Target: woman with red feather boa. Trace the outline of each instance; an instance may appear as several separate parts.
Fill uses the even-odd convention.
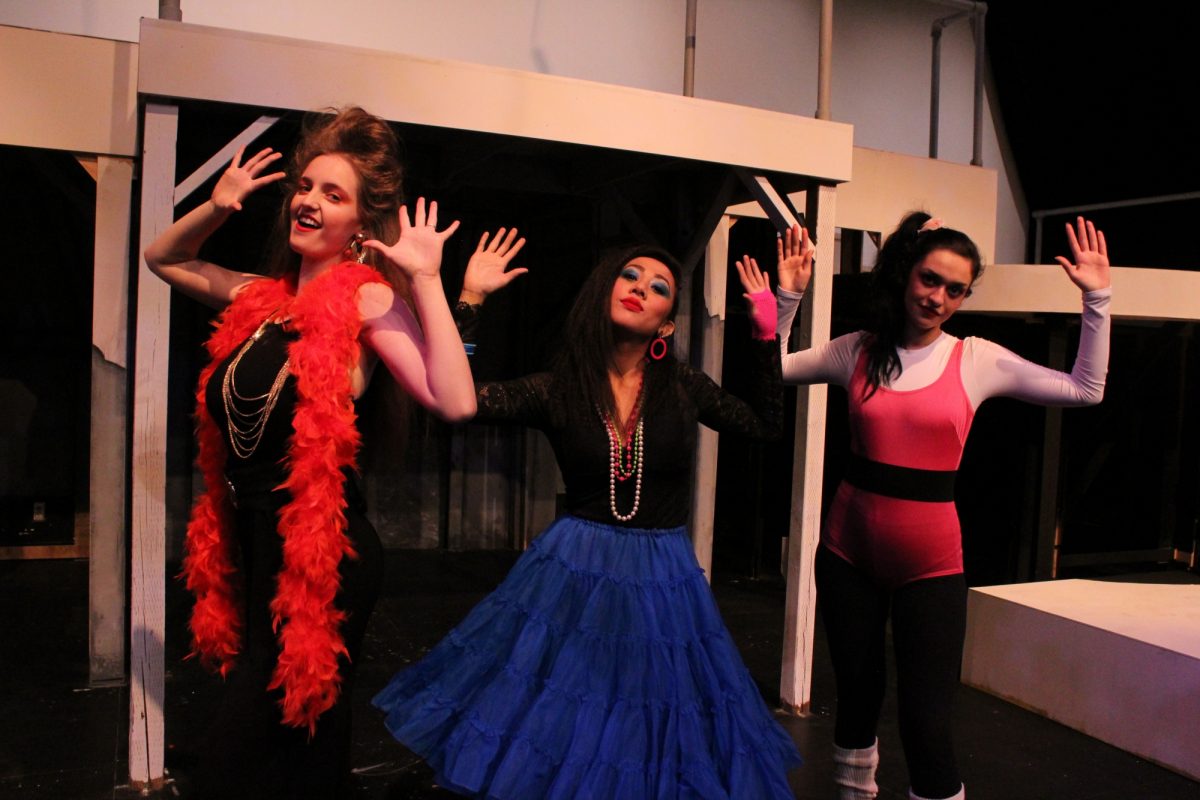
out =
[[[350,693],[353,665],[380,585],[383,551],[350,480],[360,442],[354,406],[380,360],[409,396],[446,421],[473,417],[477,406],[469,366],[439,278],[442,247],[459,223],[437,231],[437,203],[418,199],[412,220],[400,201],[402,173],[395,134],[386,122],[356,107],[310,117],[286,173],[267,171],[282,155],[267,148],[245,160],[240,149],[206,201],[165,230],[144,252],[148,268],[179,291],[222,311],[207,347],[212,362],[202,372],[198,386],[197,428],[206,492],[196,504],[188,529],[184,576],[196,599],[191,622],[194,653],[228,679],[225,697],[203,744],[196,782],[205,797],[339,797],[349,777]],[[285,179],[289,187],[276,224],[268,277],[226,269],[199,258],[201,245],[257,188]]]

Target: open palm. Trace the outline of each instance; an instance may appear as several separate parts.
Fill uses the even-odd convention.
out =
[[[1105,238],[1103,232],[1096,229],[1093,223],[1077,216],[1075,228],[1068,222],[1066,228],[1072,259],[1057,255],[1056,259],[1068,276],[1084,292],[1106,288],[1111,285],[1110,269]]]
[[[794,292],[802,292],[806,290],[811,279],[815,249],[806,229],[797,224],[787,230],[784,235],[777,239],[777,280],[780,288]]]
[[[365,241],[362,245],[379,253],[405,274],[410,280],[421,277],[436,277],[439,273],[444,242],[458,229],[459,221],[454,221],[442,231],[437,230],[437,201],[430,201],[427,213],[425,198],[418,198],[412,222],[410,224],[407,206],[401,206],[399,210],[400,237],[393,245],[387,245],[375,239]]]

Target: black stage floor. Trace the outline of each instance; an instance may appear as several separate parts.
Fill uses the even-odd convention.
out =
[[[6,561],[0,569],[0,798],[92,800],[141,796],[126,787],[128,689],[87,687],[88,636],[87,563],[83,561]],[[428,649],[501,578],[514,558],[510,553],[389,552],[387,588],[371,622],[356,689],[355,748],[356,775],[363,800],[399,800],[453,797],[433,787],[429,770],[390,738],[368,700],[399,669]],[[962,686],[957,705],[958,751],[971,800],[1055,799],[1082,800],[1176,800],[1200,798],[1200,784],[980,692]],[[221,686],[191,661],[182,661],[187,602],[177,581],[170,582],[167,598],[168,626],[166,701],[167,766],[179,780],[155,796],[187,798],[188,747]],[[714,590],[726,622],[769,705],[776,705],[783,618],[782,583],[724,579],[718,569]],[[796,798],[831,798],[832,679],[818,628],[811,716],[780,718],[807,761],[791,775]],[[894,703],[885,708],[881,732],[880,799],[907,799],[905,771],[896,728]],[[1194,575],[1158,575],[1158,579],[1195,581]]]

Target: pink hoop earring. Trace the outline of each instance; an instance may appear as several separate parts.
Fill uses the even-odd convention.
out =
[[[667,355],[668,349],[668,345],[665,339],[661,335],[652,341],[649,347],[649,355],[653,360],[658,361],[662,360]]]

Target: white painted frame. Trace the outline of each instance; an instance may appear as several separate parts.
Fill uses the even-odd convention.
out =
[[[271,108],[305,110],[353,102],[393,121],[509,135],[677,157],[805,177],[828,186],[849,180],[852,166],[852,127],[847,125],[714,102],[580,80],[146,19],[142,21],[137,90],[145,97],[207,100]],[[162,621],[165,466],[166,351],[169,326],[169,292],[141,266],[139,283],[134,438],[134,615],[135,683],[131,696],[130,770],[135,785],[151,787],[162,784]],[[152,102],[144,112],[142,247],[173,219],[175,110]],[[824,429],[823,405],[811,407],[808,428]],[[828,307],[830,280],[812,293]],[[831,187],[813,193],[813,204],[833,199]],[[807,463],[820,479],[820,449]],[[797,603],[811,603],[811,587],[794,595]],[[804,528],[815,548],[815,526]],[[631,117],[640,120],[636,127],[622,123]],[[832,212],[827,231],[832,242]]]

